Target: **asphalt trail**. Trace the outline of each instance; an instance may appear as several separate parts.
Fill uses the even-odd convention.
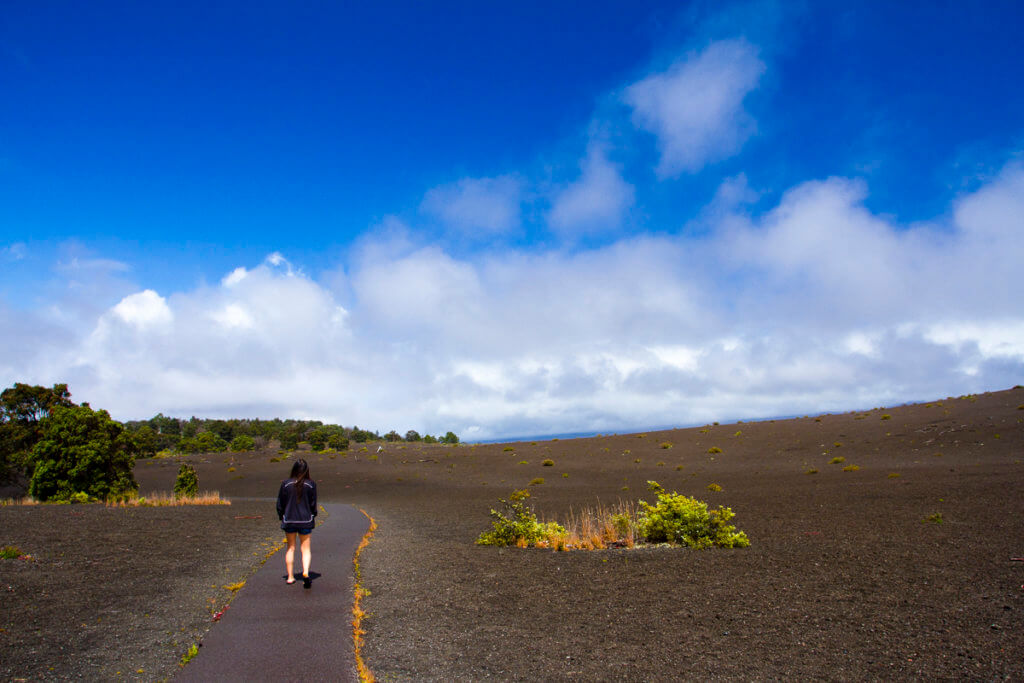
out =
[[[307,681],[312,680],[357,681],[351,624],[354,578],[352,574],[354,553],[370,522],[359,510],[347,505],[327,503],[312,536],[311,589],[304,589],[301,580],[301,557],[298,547],[295,554],[296,584],[285,584],[284,549],[278,551],[249,579],[220,620],[207,634],[197,655],[176,677],[175,681]]]

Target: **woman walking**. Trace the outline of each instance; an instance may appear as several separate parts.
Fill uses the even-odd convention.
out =
[[[301,550],[303,587],[308,589],[312,586],[309,571],[311,558],[310,535],[314,527],[317,510],[317,492],[315,482],[310,478],[308,465],[304,459],[298,459],[292,466],[290,478],[281,483],[277,499],[277,511],[281,524],[281,529],[286,533],[287,545],[285,557],[288,584],[295,584],[294,569],[294,558],[297,533]]]

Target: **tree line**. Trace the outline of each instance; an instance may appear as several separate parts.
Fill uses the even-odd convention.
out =
[[[187,420],[159,414],[148,420],[121,422],[112,419],[106,410],[93,410],[88,403],[74,404],[66,383],[46,387],[17,383],[0,393],[0,484],[25,492],[39,500],[104,500],[134,492],[137,488],[132,472],[136,457],[150,457],[162,451],[181,453],[221,452],[227,450],[242,452],[270,447],[275,440],[281,449],[293,450],[303,441],[315,450],[347,450],[350,442],[397,441],[457,444],[460,438],[450,431],[440,438],[410,430],[404,436],[393,430],[381,436],[378,432],[309,420],[201,419],[194,416]]]

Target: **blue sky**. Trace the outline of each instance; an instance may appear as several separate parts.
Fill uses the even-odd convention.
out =
[[[155,414],[312,417],[381,429],[454,430],[478,438],[545,432],[602,431],[861,407],[1011,386],[1024,380],[1024,308],[1018,266],[1024,253],[1024,62],[1019,51],[1020,3],[566,3],[302,3],[43,3],[5,7],[0,36],[0,381],[69,382],[74,396],[129,420]]]

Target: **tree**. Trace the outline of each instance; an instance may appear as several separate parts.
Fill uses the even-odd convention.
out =
[[[246,435],[240,434],[235,436],[230,443],[229,448],[232,452],[240,452],[251,451],[255,449],[255,441],[253,437]]]
[[[42,437],[31,450],[35,467],[29,486],[29,494],[40,500],[69,500],[77,494],[85,494],[91,498],[104,499],[133,492],[138,488],[133,476],[134,457],[131,453],[131,441],[121,424],[111,419],[105,410],[94,411],[86,404],[79,406],[57,406],[40,422]]]
[[[144,457],[150,457],[154,456],[157,450],[157,435],[148,424],[144,424],[131,434],[135,454]]]
[[[342,432],[333,432],[328,438],[327,444],[333,449],[339,451],[346,451],[349,447],[349,440]]]
[[[324,450],[330,435],[329,431],[321,427],[319,427],[310,432],[307,440],[313,450],[317,452]]]
[[[298,434],[292,431],[285,431],[280,437],[280,448],[286,450],[293,450],[297,448],[299,440]]]
[[[409,442],[416,442],[420,441],[422,437],[420,435],[417,431],[413,430],[406,431],[405,440]]]
[[[453,431],[449,431],[439,440],[443,443],[450,444],[459,444],[459,438]]]
[[[18,383],[0,393],[0,483],[32,472],[31,450],[40,439],[42,434],[39,422],[48,416],[56,406],[73,406],[66,384],[54,384],[52,388]]]
[[[385,435],[385,440],[389,442],[397,442],[402,440],[401,434],[400,436],[394,429]]]

